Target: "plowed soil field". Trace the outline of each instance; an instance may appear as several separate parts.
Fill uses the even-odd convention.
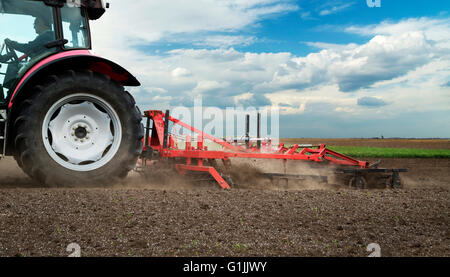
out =
[[[72,243],[79,244],[82,256],[368,256],[367,245],[377,243],[380,247],[382,256],[450,256],[450,159],[383,159],[383,166],[408,168],[410,172],[403,174],[404,188],[396,190],[388,189],[373,189],[357,190],[329,185],[314,184],[287,186],[269,185],[259,180],[241,164],[238,178],[242,181],[230,191],[223,191],[210,183],[190,182],[170,174],[164,178],[156,175],[144,177],[134,172],[121,184],[100,184],[96,187],[62,188],[43,188],[26,177],[15,164],[13,159],[0,160],[0,256],[68,256],[67,246]],[[248,160],[261,169],[280,170],[280,164],[259,163]],[[295,166],[287,167],[295,171]]]

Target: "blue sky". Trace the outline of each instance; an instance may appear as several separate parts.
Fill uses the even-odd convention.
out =
[[[280,137],[371,137],[383,135],[387,137],[450,137],[450,1],[381,0],[381,7],[369,8],[366,0],[237,0],[155,1],[137,0],[131,5],[126,1],[111,0],[111,7],[102,19],[93,23],[94,49],[97,53],[123,64],[142,81],[142,87],[130,89],[142,109],[166,109],[180,105],[191,107],[195,97],[202,97],[204,106],[230,107],[235,106],[280,107]]]

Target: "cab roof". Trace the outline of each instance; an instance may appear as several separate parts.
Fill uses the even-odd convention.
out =
[[[69,1],[65,0],[0,0],[0,13],[16,14],[20,14],[33,15],[37,5],[41,4],[36,2],[43,2],[47,5],[52,6],[57,6],[61,7]],[[83,8],[84,6],[87,10],[88,16],[90,20],[95,20],[100,18],[106,11],[104,6],[102,0],[80,0],[78,1]],[[17,5],[18,1],[27,2],[27,5]],[[78,2],[74,0],[73,3]]]

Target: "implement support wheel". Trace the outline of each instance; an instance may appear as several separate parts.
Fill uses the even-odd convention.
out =
[[[349,187],[351,188],[364,189],[367,187],[367,183],[366,179],[362,176],[361,175],[361,174],[357,172],[350,180],[349,183]]]

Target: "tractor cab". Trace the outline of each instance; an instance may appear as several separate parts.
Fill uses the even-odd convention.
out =
[[[11,95],[13,90],[27,71],[40,61],[58,52],[77,49],[91,49],[89,26],[89,19],[98,19],[105,11],[101,1],[77,0],[0,0],[0,105],[5,104]]]

